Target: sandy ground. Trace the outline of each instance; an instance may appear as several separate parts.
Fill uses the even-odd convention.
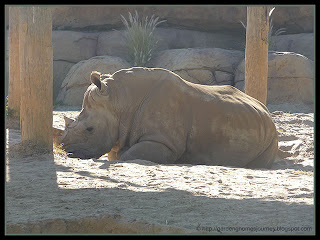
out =
[[[6,173],[6,213],[7,233],[160,233],[231,234],[314,234],[314,116],[312,108],[305,106],[279,105],[268,106],[279,133],[279,147],[282,151],[281,155],[269,170],[265,169],[254,170],[250,169],[199,165],[161,165],[142,160],[135,160],[127,162],[108,161],[107,154],[98,159],[71,159],[62,154],[50,154],[24,148],[20,141],[20,132],[13,121],[7,121],[7,150]],[[54,110],[54,126],[62,129],[64,125],[63,116],[74,117],[79,113],[78,108],[69,108],[61,107]]]

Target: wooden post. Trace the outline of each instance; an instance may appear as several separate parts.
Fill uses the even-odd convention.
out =
[[[268,42],[269,20],[269,7],[263,6],[255,6],[251,7],[247,7],[247,16],[246,39],[245,62],[245,93],[255,98],[261,102],[266,105],[267,97],[267,89],[268,67]]]
[[[20,111],[20,75],[19,52],[19,7],[9,7],[9,64],[9,79],[8,100],[8,104],[9,108],[13,110],[13,116],[19,117]]]
[[[53,66],[52,43],[52,19],[50,7],[28,7],[20,7],[20,18],[19,33],[20,47],[19,51],[20,57],[21,96],[20,115],[21,140],[31,140],[40,145],[52,151],[53,145],[52,125],[53,97]]]

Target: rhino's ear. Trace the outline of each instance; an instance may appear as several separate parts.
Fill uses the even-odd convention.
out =
[[[93,71],[91,74],[90,79],[91,77],[91,82],[95,84],[99,89],[101,94],[103,95],[107,95],[108,91],[108,86],[105,82],[101,81],[101,77],[105,77],[105,75],[101,75],[101,73],[96,71]]]
[[[65,116],[64,115],[65,127],[68,127],[74,120]]]
[[[101,89],[101,83],[100,76],[101,78],[101,73],[96,71],[93,71],[91,74],[90,78],[91,82],[95,84],[99,89],[100,91]]]

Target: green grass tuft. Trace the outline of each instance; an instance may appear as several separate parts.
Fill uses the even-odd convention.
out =
[[[128,22],[125,17],[121,15],[121,19],[126,28],[125,36],[129,53],[131,59],[131,63],[135,66],[145,67],[146,65],[151,59],[155,50],[157,45],[157,41],[154,35],[154,30],[160,23],[165,22],[165,20],[159,21],[159,17],[155,18],[153,14],[150,18],[147,16],[140,19],[137,11],[135,11],[135,15],[132,15],[129,11]]]

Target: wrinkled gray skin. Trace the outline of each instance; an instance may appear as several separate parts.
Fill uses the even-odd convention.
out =
[[[158,163],[183,163],[217,165],[259,168],[267,168],[271,166],[278,150],[278,138],[275,126],[266,107],[260,102],[231,86],[208,86],[190,83],[168,70],[157,68],[140,68],[121,69],[112,75],[102,75],[97,72],[92,72],[91,77],[92,84],[88,88],[84,96],[82,111],[75,120],[66,119],[66,128],[61,140],[66,150],[72,153],[74,157],[87,158],[97,158],[108,152],[109,159],[131,160],[136,159],[149,160]]]

